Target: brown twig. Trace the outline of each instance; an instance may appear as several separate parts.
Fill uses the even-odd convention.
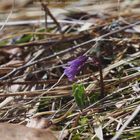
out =
[[[40,0],[41,5],[43,9],[45,12],[45,24],[47,29],[47,16],[51,16],[50,17],[54,22],[58,28],[59,32],[63,35],[63,33],[61,27],[59,23],[53,15],[49,9],[47,4],[43,3],[42,0]]]

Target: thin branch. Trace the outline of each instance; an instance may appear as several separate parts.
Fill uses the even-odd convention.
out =
[[[50,17],[54,22],[57,26],[60,33],[63,34],[61,27],[59,23],[56,19],[51,12],[48,7],[48,5],[43,3],[42,0],[40,0],[41,5],[43,9],[45,12],[45,19],[46,29],[47,27],[47,16],[51,16]]]
[[[111,140],[117,140],[123,132],[123,131],[129,124],[137,115],[140,111],[140,105],[139,105],[128,119],[120,129],[116,134]]]
[[[2,25],[0,29],[0,31],[2,31],[6,25],[9,19],[13,12],[15,5],[15,0],[13,0],[12,6],[11,10],[6,19]]]

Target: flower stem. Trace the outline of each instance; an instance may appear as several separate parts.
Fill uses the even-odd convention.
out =
[[[99,42],[95,43],[97,44],[97,49],[96,47],[97,51],[96,53],[98,61],[98,66],[100,78],[100,94],[101,98],[104,98],[105,97],[104,86],[103,74],[102,65],[101,56],[101,52],[100,43]]]

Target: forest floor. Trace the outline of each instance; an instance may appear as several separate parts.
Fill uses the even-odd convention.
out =
[[[14,3],[9,1],[9,4],[3,2],[0,8],[0,98],[0,122],[6,122],[26,125],[27,121],[33,117],[44,118],[48,121],[47,127],[49,127],[53,130],[63,132],[67,129],[68,133],[65,139],[80,140],[88,140],[95,139],[106,140],[110,139],[115,140],[120,139],[125,140],[140,139],[140,89],[140,0],[135,0],[131,1],[127,0],[116,0],[100,1],[91,0],[87,3],[83,1],[79,2],[63,3],[55,5],[52,3],[47,4],[43,2],[34,2],[30,0],[24,0],[22,4],[18,2]]]

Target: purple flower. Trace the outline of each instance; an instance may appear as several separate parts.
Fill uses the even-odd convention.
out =
[[[64,73],[68,78],[71,82],[75,77],[76,75],[80,70],[88,58],[87,56],[81,56],[76,59],[69,62],[68,63],[69,66],[67,67],[65,67]]]

